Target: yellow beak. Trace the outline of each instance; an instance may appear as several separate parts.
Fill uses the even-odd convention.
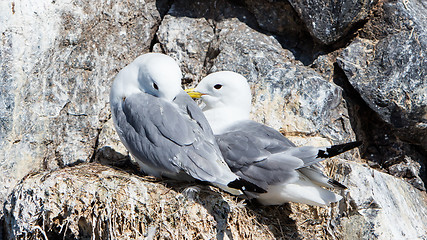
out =
[[[201,98],[201,97],[203,94],[199,92],[195,91],[195,88],[190,88],[192,89],[186,89],[185,91],[190,97],[195,98]]]

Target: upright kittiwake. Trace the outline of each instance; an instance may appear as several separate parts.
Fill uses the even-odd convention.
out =
[[[141,168],[146,173],[157,177],[164,176],[176,179],[197,180],[208,182],[233,194],[242,194],[242,190],[253,192],[265,192],[263,189],[239,177],[231,171],[224,161],[207,120],[198,106],[181,88],[181,81],[182,75],[179,67],[173,59],[163,54],[155,53],[148,53],[139,57],[119,72],[114,81],[110,94],[110,102],[115,128],[122,142],[134,157]]]
[[[210,74],[201,81],[196,88],[186,90],[188,94],[194,98],[201,98],[205,105],[203,112],[207,118],[214,132],[217,142],[225,160],[232,171],[242,178],[252,182],[267,190],[267,192],[256,196],[260,203],[266,205],[278,205],[287,202],[296,202],[319,206],[327,205],[332,202],[338,202],[342,197],[321,187],[338,188],[346,188],[345,186],[325,176],[321,171],[319,162],[325,159],[361,145],[360,141],[328,147],[313,147],[309,146],[297,147],[279,132],[265,125],[253,121],[249,119],[251,108],[251,93],[246,78],[239,74],[227,71]]]

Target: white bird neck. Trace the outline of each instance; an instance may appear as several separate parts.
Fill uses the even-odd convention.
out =
[[[226,129],[240,121],[249,120],[249,116],[250,110],[246,109],[223,106],[224,107],[213,108],[207,109],[203,109],[203,112],[207,119],[215,135],[226,133]]]

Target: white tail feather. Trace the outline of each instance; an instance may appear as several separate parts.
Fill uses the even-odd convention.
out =
[[[301,172],[300,173],[304,175],[312,182],[320,186],[331,188],[334,188],[334,186],[330,184],[329,183],[329,178],[316,168],[306,167],[307,168],[302,168],[297,170]]]
[[[331,203],[340,201],[342,197],[313,183],[305,177],[301,176],[299,180],[293,183],[287,183],[275,185],[270,186],[267,193],[261,194],[258,198],[259,202],[264,205],[280,205],[287,202],[294,202],[324,207]]]

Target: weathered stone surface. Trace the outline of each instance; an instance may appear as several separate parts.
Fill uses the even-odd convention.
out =
[[[376,40],[382,39],[390,35],[397,34],[413,30],[418,32],[418,34],[425,35],[425,27],[427,20],[425,16],[426,7],[424,2],[421,0],[416,0],[398,1],[389,0],[380,2],[377,6],[374,7],[374,12],[364,27],[360,32],[360,37],[367,39]]]
[[[119,70],[141,53],[148,52],[156,29],[161,20],[161,13],[167,1],[144,1],[137,3],[110,1],[106,2],[68,1],[1,1],[0,30],[1,34],[0,63],[1,67],[0,130],[0,205],[6,195],[9,188],[30,171],[44,167],[55,168],[81,161],[89,161],[93,156],[99,130],[107,119],[103,112],[108,111],[108,94],[112,79]]]
[[[81,165],[50,172],[45,172],[28,176],[13,191],[6,204],[5,228],[7,239],[27,238],[36,239],[80,239],[93,237],[97,239],[146,239],[168,238],[175,239],[193,239],[201,237],[205,239],[272,239],[276,238],[291,239],[300,239],[295,222],[288,217],[290,209],[279,207],[256,207],[252,210],[229,195],[207,186],[195,187],[189,184],[177,183],[170,180],[166,187],[164,182],[160,182],[152,178],[142,177],[97,164],[81,164]],[[301,234],[314,239],[324,224],[315,225],[302,223],[299,227],[303,227],[307,230]],[[310,217],[306,209],[300,209],[299,215],[303,213]],[[319,215],[327,215],[328,211],[319,209]],[[303,222],[305,217],[298,216]]]
[[[399,132],[402,139],[421,145],[427,150],[427,74],[425,70],[427,65],[427,32],[426,28],[427,22],[425,15],[427,8],[422,2],[414,0],[403,2],[386,2],[381,7],[381,16],[370,24],[381,24],[382,28],[376,28],[372,31],[371,35],[363,34],[370,39],[358,39],[345,49],[340,57],[338,62],[345,72],[350,82],[372,109],[380,115],[382,119],[391,124],[396,128],[403,130]],[[368,29],[374,29],[369,24]]]
[[[99,134],[97,148],[95,156],[95,161],[103,164],[113,166],[124,167],[129,164],[130,159],[128,150],[125,147],[121,142],[119,137],[114,128],[112,117],[102,126],[102,129]]]
[[[245,5],[246,3],[248,9],[255,17],[259,27],[269,32],[281,35],[285,33],[299,35],[304,29],[300,27],[303,23],[296,13],[292,6],[288,1],[274,1],[262,0],[258,1],[254,0],[245,0]]]
[[[303,205],[293,204],[289,207],[254,207],[246,206],[228,194],[218,192],[215,188],[203,186],[195,187],[190,184],[185,184],[172,181],[160,182],[152,178],[142,177],[109,167],[97,164],[84,164],[55,171],[48,171],[28,176],[16,187],[5,204],[5,227],[7,239],[15,239],[24,236],[42,240],[44,235],[50,238],[87,238],[91,236],[98,238],[131,238],[152,237],[193,238],[201,235],[208,239],[227,237],[231,239],[259,238],[264,239],[284,238],[289,239],[328,239],[338,237],[348,239],[424,239],[427,220],[427,196],[399,179],[354,163],[341,162],[337,166],[337,177],[349,187],[345,193],[346,199],[333,209],[309,208]],[[384,190],[389,191],[388,195],[384,194]]]
[[[277,129],[281,129],[289,135],[301,135],[321,137],[338,142],[350,141],[354,136],[349,123],[341,94],[341,89],[333,84],[326,81],[314,71],[293,60],[292,55],[289,51],[283,50],[274,38],[263,35],[248,28],[244,24],[231,21],[224,21],[218,24],[224,29],[220,32],[219,55],[214,59],[211,71],[230,70],[241,73],[247,77],[253,90],[254,101],[253,106],[253,116],[255,120],[265,123]],[[236,25],[247,30],[243,36],[232,30]],[[251,39],[257,39],[256,43]]]
[[[211,25],[209,19],[201,18],[193,18],[191,15],[191,11],[186,11],[183,9],[177,9],[177,5],[172,5],[168,15],[166,15],[160,27],[162,29],[168,29],[168,31],[161,31],[157,32],[158,41],[165,43],[160,46],[164,49],[167,49],[168,55],[180,60],[180,64],[181,68],[184,73],[184,80],[190,82],[200,77],[206,69],[204,68],[205,60],[208,57],[210,45],[214,38],[214,29]],[[179,14],[186,17],[178,20],[171,15]],[[193,2],[195,8],[198,8],[199,2]],[[183,47],[187,51],[180,51]]]
[[[427,9],[421,1],[390,2],[380,5],[377,10],[377,17],[371,20],[362,32],[361,37],[352,42],[342,53],[337,60],[338,64],[342,68],[350,83],[367,104],[377,115],[385,124],[371,124],[363,128],[368,129],[367,139],[376,145],[367,149],[364,156],[374,162],[378,163],[391,174],[407,178],[410,183],[420,189],[425,190],[426,172],[427,159],[425,153],[427,149],[427,81],[426,73],[427,59],[427,33],[426,29],[427,23],[425,16]],[[386,129],[381,130],[380,125],[383,125]]]
[[[341,218],[345,239],[427,239],[427,194],[416,189],[411,185],[400,179],[378,171],[364,167],[357,163],[341,162],[338,166],[339,175],[344,176],[343,182],[348,188],[345,202],[340,202],[340,208],[344,217]]]
[[[383,168],[393,175],[403,177],[419,189],[425,190],[425,182],[427,178],[426,166],[427,162],[426,154],[427,144],[427,81],[425,68],[427,64],[426,59],[427,34],[426,28],[427,22],[426,17],[427,7],[420,1],[385,1],[375,7],[374,15],[360,31],[360,35],[347,47],[340,54],[337,60],[338,65],[349,84],[347,88],[356,101],[356,106],[349,110],[354,114],[357,134],[367,142],[361,156],[369,160],[371,166]]]
[[[206,69],[201,74],[223,70],[231,70],[241,73],[248,78],[253,89],[254,97],[253,116],[255,120],[265,123],[278,129],[280,128],[298,144],[308,144],[319,145],[334,141],[339,142],[354,138],[354,134],[351,129],[341,94],[340,88],[331,83],[336,73],[333,64],[338,53],[334,52],[332,56],[326,56],[315,64],[329,63],[321,67],[324,71],[322,76],[306,67],[296,60],[291,52],[282,48],[281,44],[272,36],[260,33],[252,23],[254,19],[238,6],[229,5],[217,13],[206,2],[202,12],[196,9],[192,10],[192,23],[196,23],[196,19],[208,19],[216,37],[198,51],[216,53],[198,59],[199,63],[203,62]],[[350,238],[379,236],[380,239],[386,239],[391,236],[401,237],[400,233],[393,232],[387,233],[389,227],[394,228],[389,219],[398,218],[395,213],[404,214],[403,208],[410,209],[408,223],[412,221],[419,221],[421,212],[415,207],[421,200],[425,206],[425,201],[422,194],[400,179],[393,178],[383,173],[376,172],[381,176],[371,181],[373,185],[377,180],[379,185],[384,184],[388,181],[396,182],[396,188],[402,188],[411,193],[415,200],[407,199],[402,202],[403,209],[387,208],[390,201],[397,201],[395,194],[400,194],[396,189],[376,188],[375,194],[384,196],[379,201],[386,211],[378,217],[371,216],[361,209],[366,208],[366,199],[374,198],[370,191],[372,185],[364,185],[365,179],[361,177],[369,170],[357,165],[353,167],[356,175],[352,178],[348,177],[356,186],[349,192],[361,190],[359,194],[354,193],[354,198],[349,195],[348,199],[357,211],[342,212],[337,224],[344,231],[344,235]],[[175,29],[181,25],[189,27],[189,20],[176,12],[167,16],[159,29],[159,33],[168,32],[170,28]],[[186,56],[187,50],[185,46],[193,43],[185,44],[178,46],[166,38],[161,38],[160,43],[166,53],[170,52],[178,56]],[[411,236],[422,236],[420,229],[425,225],[416,225],[415,229],[395,228]],[[404,172],[417,174],[419,167],[415,162],[411,161]],[[174,9],[180,9],[179,5],[185,5],[180,1],[176,1]],[[360,222],[362,227],[355,232],[353,226]],[[187,60],[183,57],[180,62],[194,61],[195,59]],[[357,155],[350,156],[346,157],[353,160]],[[223,15],[224,11],[228,14],[228,18]],[[177,23],[173,28],[170,22]],[[342,217],[352,215],[349,219]],[[418,181],[419,177],[410,180]],[[196,29],[197,25],[189,28]],[[338,169],[332,165],[331,169]],[[321,77],[326,76],[328,81]],[[360,177],[356,172],[361,172]],[[194,78],[199,79],[204,76]]]
[[[273,1],[269,0],[244,0],[244,5],[250,12],[255,20],[251,22],[246,21],[246,24],[260,32],[273,35],[280,43],[283,48],[291,51],[296,59],[308,66],[320,52],[323,52],[323,46],[318,44],[318,41],[312,38],[308,30],[304,27],[304,23],[300,18],[292,6],[288,1],[284,0]]]
[[[367,18],[371,7],[376,4],[377,1],[370,1],[360,0],[354,1],[350,0],[336,1],[331,0],[327,1],[305,1],[289,0],[290,3],[298,14],[313,37],[324,44],[330,44],[346,35],[352,27],[359,22]]]
[[[426,56],[427,38],[421,36],[418,38],[410,39],[410,33],[393,34],[377,42],[369,40],[359,39],[355,41],[347,48],[343,51],[341,56],[338,58],[338,62],[348,77],[350,82],[372,109],[376,111],[381,117],[385,121],[389,123],[394,127],[406,131],[405,138],[414,143],[419,144],[424,144],[427,150],[427,140],[425,139],[427,135],[427,81],[425,67],[427,64]]]

